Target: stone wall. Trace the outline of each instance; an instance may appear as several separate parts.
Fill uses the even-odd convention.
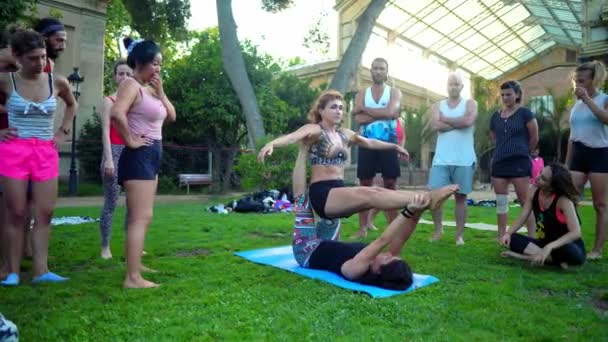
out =
[[[96,0],[39,0],[37,7],[37,13],[39,17],[48,17],[51,12],[62,14],[60,20],[65,24],[68,37],[67,48],[59,58],[55,66],[55,73],[66,77],[72,73],[74,67],[79,67],[80,75],[84,76],[85,80],[80,86],[79,107],[76,120],[76,137],[78,138],[80,130],[84,124],[92,115],[94,106],[99,108],[103,91],[103,50],[104,44],[106,1]],[[70,158],[71,142],[66,142],[60,149],[60,176],[67,177],[70,164]],[[55,122],[56,128],[60,125],[63,117],[64,109],[63,101],[59,101],[58,110]]]

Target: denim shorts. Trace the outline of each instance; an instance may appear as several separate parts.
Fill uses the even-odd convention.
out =
[[[118,184],[123,185],[124,181],[135,180],[155,180],[160,170],[162,153],[162,140],[154,140],[152,144],[148,146],[144,146],[134,149],[125,146],[120,156],[118,164]]]
[[[459,184],[459,189],[458,193],[465,195],[471,193],[473,189],[473,181],[475,170],[475,163],[469,166],[441,165],[433,165],[431,168],[429,178],[429,188],[432,190],[437,189],[452,184]]]

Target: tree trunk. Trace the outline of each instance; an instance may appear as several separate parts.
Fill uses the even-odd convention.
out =
[[[356,74],[361,58],[371,34],[376,21],[380,14],[387,4],[388,0],[372,0],[366,9],[358,19],[358,24],[355,32],[343,56],[339,66],[329,86],[329,89],[334,89],[344,94],[347,91],[351,81]]]
[[[238,146],[232,146],[229,148],[224,150],[223,157],[222,174],[223,172],[222,179],[221,190],[223,194],[231,188],[232,172],[233,172],[234,160],[238,150]]]
[[[211,186],[213,192],[220,192],[222,189],[222,171],[221,173],[222,167],[222,159],[221,155],[222,151],[222,147],[214,144],[210,148],[212,155],[212,166],[211,170],[212,172],[212,180],[213,182]]]
[[[238,97],[246,119],[249,144],[250,148],[255,149],[255,142],[259,139],[264,137],[265,133],[255,94],[247,73],[239,42],[237,35],[237,27],[233,16],[231,4],[233,0],[216,0],[218,19],[218,23],[222,48],[222,54],[223,66]]]

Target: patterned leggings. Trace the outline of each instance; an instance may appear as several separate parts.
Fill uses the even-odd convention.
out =
[[[120,193],[120,187],[117,183],[118,161],[125,145],[120,145],[112,144],[111,149],[113,161],[115,168],[114,174],[110,176],[105,174],[103,167],[105,160],[102,158],[101,168],[104,196],[104,204],[101,215],[100,223],[101,241],[102,247],[108,247],[112,228],[112,222],[114,213]]]
[[[295,199],[295,219],[292,246],[294,257],[300,266],[307,267],[309,258],[321,241],[326,240],[339,240],[340,228],[340,219],[326,219],[322,218],[315,224],[315,218],[308,197],[304,194]]]

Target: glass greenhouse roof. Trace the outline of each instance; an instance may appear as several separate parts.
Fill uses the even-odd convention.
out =
[[[582,40],[581,22],[582,10],[582,0],[526,0],[522,1],[506,0],[391,0],[378,19],[376,27],[386,32],[389,41],[403,40],[420,48],[430,55],[436,55],[450,64],[487,79],[493,79],[540,55],[555,46],[578,48]]]

